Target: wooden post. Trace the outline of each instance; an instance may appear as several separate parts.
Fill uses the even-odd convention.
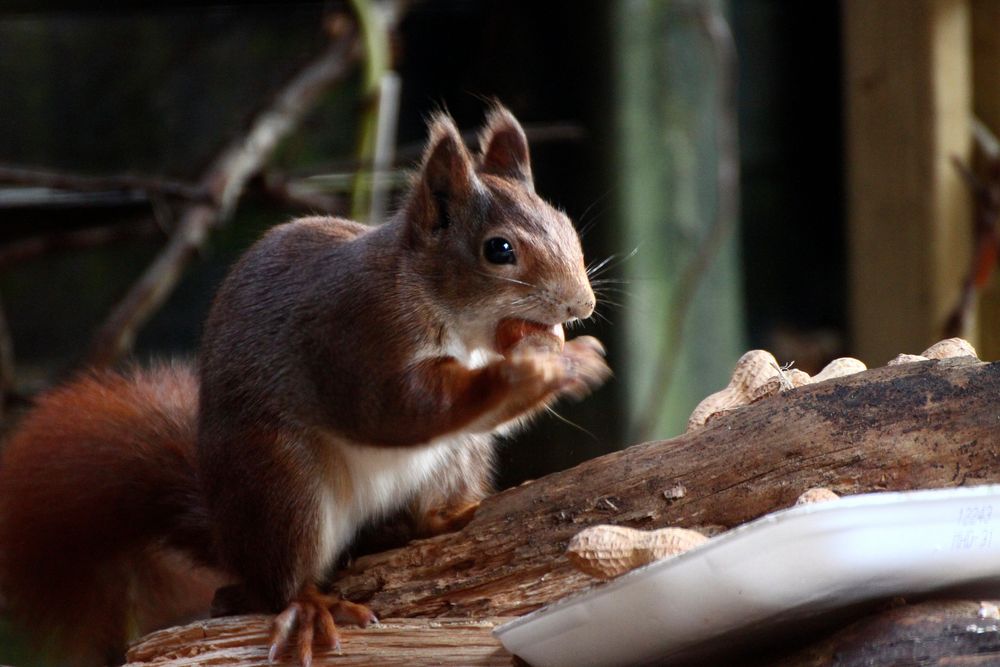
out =
[[[977,118],[981,121],[996,135],[1000,136],[1000,4],[994,0],[972,0],[972,45],[973,107]],[[984,288],[979,296],[978,311],[978,350],[983,359],[1000,359],[1000,276],[995,275],[991,283]]]
[[[900,351],[918,351],[936,340],[949,313],[957,302],[969,266],[971,217],[968,193],[952,163],[952,157],[967,160],[970,146],[970,13],[968,0],[844,0],[850,276],[852,353],[870,365],[882,363]]]

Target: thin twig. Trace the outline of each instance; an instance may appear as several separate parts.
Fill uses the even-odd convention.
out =
[[[101,196],[116,193],[122,195],[121,202],[148,203],[157,219],[164,217],[162,213],[169,209],[171,199],[184,199],[209,203],[211,199],[208,190],[199,186],[141,176],[83,176],[73,173],[0,166],[0,182],[32,187],[32,206],[42,203],[67,204],[67,194],[74,193],[99,197],[94,201],[74,199],[70,203],[75,207],[91,204],[106,205],[109,199]],[[311,191],[298,185],[299,181],[292,181],[279,173],[259,173],[247,185],[247,189],[285,207],[302,211],[344,215],[348,212],[345,206],[346,197]],[[48,196],[36,194],[34,188],[41,188]],[[0,202],[0,206],[12,204],[5,200]],[[122,237],[130,237],[129,232],[124,232]]]
[[[716,214],[710,229],[679,277],[674,294],[672,307],[665,310],[666,319],[662,329],[666,334],[660,338],[653,381],[643,408],[638,411],[630,441],[643,441],[651,438],[659,417],[662,400],[669,392],[680,356],[684,327],[696,293],[706,273],[725,242],[732,236],[739,213],[739,153],[736,110],[736,52],[732,33],[724,16],[712,5],[713,9],[701,8],[697,13],[710,42],[716,63],[717,82],[715,138],[717,158],[716,183]]]
[[[206,241],[209,231],[230,216],[248,181],[267,161],[281,140],[295,130],[304,115],[332,85],[346,77],[355,61],[355,31],[343,25],[331,46],[295,76],[279,93],[272,104],[255,118],[247,133],[226,147],[199,181],[211,194],[211,202],[192,204],[185,209],[167,245],[116,307],[97,333],[88,360],[99,367],[113,364],[131,349],[138,330],[167,298],[179,280],[184,268]]]
[[[67,231],[59,231],[12,241],[0,245],[0,270],[4,270],[12,265],[23,262],[53,251],[77,250],[103,246],[117,242],[164,235],[161,227],[155,220],[147,218],[128,224],[118,224]]]
[[[6,184],[45,187],[54,189],[81,192],[136,191],[178,199],[201,202],[210,201],[210,194],[207,188],[199,184],[191,184],[163,178],[125,174],[112,176],[88,176],[36,168],[30,168],[8,165],[0,165],[0,183]]]
[[[349,198],[342,195],[313,191],[300,187],[297,181],[293,181],[281,174],[269,171],[258,174],[250,183],[249,187],[252,193],[261,195],[279,205],[310,214],[347,215],[349,211]]]

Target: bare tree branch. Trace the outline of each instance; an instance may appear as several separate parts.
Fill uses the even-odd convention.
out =
[[[198,183],[210,193],[210,201],[190,204],[182,213],[179,222],[166,246],[117,306],[99,330],[92,345],[89,361],[98,366],[111,365],[131,349],[138,330],[167,298],[179,280],[185,267],[205,241],[210,230],[227,219],[232,212],[248,181],[268,160],[279,143],[296,128],[304,115],[331,86],[345,77],[355,62],[355,32],[343,20],[332,45],[294,77],[279,93],[272,104],[256,117],[247,132],[225,148]]]
[[[70,173],[6,165],[0,165],[0,183],[5,184],[34,186],[81,192],[138,191],[168,197],[193,201],[206,202],[211,199],[208,189],[202,185],[185,183],[168,179],[127,174],[112,176],[86,176]]]
[[[309,191],[296,186],[296,181],[292,181],[283,175],[272,172],[261,172],[251,183],[254,192],[280,205],[308,213],[335,215],[346,215],[349,210],[348,198],[343,195]]]
[[[102,246],[116,242],[164,235],[159,223],[152,219],[143,219],[131,224],[118,224],[66,231],[60,231],[21,239],[0,245],[0,271],[12,265],[29,260],[52,251],[78,250]]]

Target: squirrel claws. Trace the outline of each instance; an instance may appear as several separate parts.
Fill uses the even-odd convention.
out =
[[[301,667],[312,667],[314,638],[337,653],[341,654],[341,639],[334,620],[366,627],[372,623],[378,623],[376,616],[366,606],[343,600],[336,596],[321,593],[311,584],[283,611],[275,617],[272,623],[268,661],[273,664],[289,645],[292,635],[296,635],[298,661]]]
[[[315,625],[317,614],[317,609],[311,606],[305,606],[303,610],[302,617],[299,625],[298,644],[298,656],[301,667],[311,667],[312,663],[312,648],[315,631]]]
[[[377,624],[378,620],[374,613],[366,606],[341,599],[337,599],[330,604],[329,608],[332,612],[335,619],[339,622],[352,624],[364,628],[373,623]]]
[[[268,657],[268,663],[274,663],[278,655],[284,651],[288,644],[291,635],[294,629],[298,625],[301,606],[298,603],[294,602],[283,611],[275,617],[272,623],[271,634],[271,642]]]
[[[588,348],[602,357],[606,357],[606,348],[597,337],[586,336],[579,336],[569,341],[567,345],[574,347],[586,347]]]
[[[611,375],[611,371],[605,360],[606,349],[596,338],[588,336],[582,336],[569,341],[566,345],[561,358],[566,367],[566,381],[560,391],[572,398],[580,400],[602,384]]]
[[[432,509],[424,513],[417,533],[421,536],[428,537],[461,530],[473,519],[480,505],[480,500],[462,500],[445,506]]]

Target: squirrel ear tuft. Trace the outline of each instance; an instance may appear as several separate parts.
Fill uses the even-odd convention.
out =
[[[433,230],[447,227],[450,222],[454,204],[464,202],[470,197],[475,186],[476,177],[472,158],[453,121],[447,114],[442,113],[435,116],[429,124],[429,138],[414,191],[410,212],[411,219],[424,229]]]
[[[421,169],[421,180],[429,192],[436,196],[445,196],[449,199],[466,194],[472,189],[475,177],[472,159],[452,119],[443,113],[433,119],[430,124],[428,146],[425,153]]]
[[[498,104],[489,113],[484,127],[480,135],[480,143],[482,154],[480,172],[521,181],[530,186],[533,185],[528,144],[523,128],[511,112]]]

